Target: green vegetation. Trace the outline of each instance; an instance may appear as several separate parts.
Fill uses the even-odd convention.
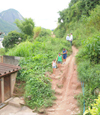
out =
[[[19,64],[20,64],[21,68],[22,68],[19,72],[17,77],[17,81],[25,81],[26,83],[25,88],[25,92],[24,96],[25,96],[26,103],[31,109],[36,108],[38,111],[38,108],[43,108],[54,105],[53,104],[53,100],[56,99],[54,95],[54,91],[51,88],[51,79],[45,73],[49,71],[52,72],[52,68],[51,64],[53,59],[57,59],[56,58],[59,52],[62,52],[63,48],[67,46],[68,51],[69,51],[68,55],[70,55],[71,51],[71,46],[69,42],[66,43],[66,41],[62,39],[56,38],[51,38],[50,36],[46,37],[45,36],[41,37],[37,37],[33,42],[26,41],[21,43],[20,44],[15,46],[14,48],[9,50],[6,54],[9,55],[14,56],[18,56],[23,57]]]
[[[98,95],[94,93],[96,92],[95,91],[97,88],[100,89],[100,70],[99,72],[100,66],[100,34],[99,34],[97,35],[96,35],[92,37],[85,40],[84,41],[82,45],[82,47],[79,51],[77,55],[78,70],[79,80],[85,83],[85,93],[84,97],[83,95],[81,99],[79,96],[80,100],[80,104],[83,105],[82,102],[83,104],[83,100],[85,100],[85,105],[87,110],[88,106],[91,106],[91,103],[95,102],[94,101],[94,99],[96,99]]]
[[[77,47],[81,46],[83,44],[81,43],[83,39],[88,39],[86,38],[91,37],[94,35],[92,34],[99,33],[100,31],[100,21],[99,23],[100,17],[100,6],[97,4],[100,4],[100,0],[96,1],[98,0],[71,0],[69,7],[69,8],[62,10],[64,11],[59,11],[59,14],[60,16],[58,20],[59,25],[54,31],[54,33],[57,37],[62,38],[62,36],[65,40],[66,35],[72,33],[73,33],[74,37],[73,45],[75,45]]]
[[[4,55],[5,54],[5,50],[6,49],[2,48],[0,50],[0,55]]]
[[[80,115],[84,114],[83,113],[83,103],[85,99],[85,107],[87,110],[89,105],[91,108],[91,104],[95,102],[95,99],[99,96],[97,95],[99,94],[94,92],[98,89],[100,92],[100,9],[100,0],[71,0],[70,5],[69,3],[69,8],[62,10],[64,11],[59,11],[60,18],[58,19],[59,25],[54,31],[55,35],[58,37],[65,39],[66,35],[72,33],[74,37],[73,44],[74,45],[79,48],[79,51],[76,57],[77,64],[78,66],[77,70],[78,72],[78,76],[80,81],[84,82],[85,86],[85,94],[84,96],[81,94],[77,96],[78,102],[79,100],[80,110],[81,110]],[[88,113],[85,115],[94,115],[93,113]],[[96,115],[98,114],[94,114]],[[100,107],[99,108],[100,110]]]
[[[33,36],[33,29],[35,25],[32,19],[30,17],[29,19],[25,18],[23,19],[25,20],[18,20],[17,18],[15,22],[17,26],[21,31],[21,32],[27,35]]]
[[[4,36],[4,38],[3,42],[2,42],[4,47],[7,49],[7,48],[11,48],[14,47],[15,43],[16,45],[18,41],[19,43],[18,37],[19,39],[20,35],[19,33],[15,31],[10,31],[12,32],[9,32],[7,36]]]
[[[34,31],[34,39],[39,36],[39,35],[41,31],[41,27],[35,27],[33,31]]]
[[[15,56],[19,56],[23,57],[21,61],[20,60],[20,65],[22,68],[19,72],[17,79],[19,81],[23,81],[26,83],[25,88],[25,93],[24,95],[26,100],[26,104],[31,108],[36,108],[38,111],[38,108],[44,108],[50,106],[52,106],[53,102],[54,98],[55,100],[54,92],[51,88],[51,80],[46,74],[46,72],[51,71],[52,73],[51,64],[52,60],[56,58],[59,52],[61,52],[64,47],[68,50],[68,54],[69,56],[71,52],[71,48],[70,43],[65,41],[66,34],[73,33],[74,38],[73,43],[76,47],[80,48],[78,53],[76,57],[78,68],[77,68],[79,80],[85,83],[85,95],[80,94],[76,98],[78,99],[81,111],[80,114],[81,115],[83,114],[83,103],[85,100],[85,108],[88,109],[89,105],[92,112],[93,107],[91,107],[91,103],[95,103],[95,99],[97,99],[100,91],[100,0],[71,0],[70,5],[69,3],[69,8],[62,10],[64,11],[59,11],[60,18],[58,20],[59,26],[54,30],[54,34],[55,34],[57,38],[51,38],[51,31],[42,28],[40,33],[40,29],[34,29],[34,23],[30,18],[28,22],[32,22],[32,28],[30,27],[31,23],[27,23],[28,19],[24,22],[22,21],[17,23],[17,24],[20,29],[22,33],[21,34],[25,39],[18,45],[9,50],[6,54]],[[29,27],[29,33],[27,33],[27,27]],[[89,111],[91,113],[87,113],[87,115],[94,115]],[[34,40],[33,39],[33,35],[35,35],[36,36]],[[100,109],[99,105],[97,108]],[[96,104],[98,103],[97,101]]]
[[[51,30],[42,28],[40,33],[39,36],[40,37],[44,37],[51,36]]]
[[[65,40],[58,38],[52,38],[51,35],[52,30],[42,28],[40,27],[35,27],[33,20],[31,18],[27,19],[25,17],[25,19],[21,21],[17,20],[15,22],[18,27],[21,31],[20,33],[15,31],[10,32],[7,36],[4,37],[3,44],[5,47],[6,53],[4,54],[12,56],[18,56],[22,57],[22,58],[19,63],[22,69],[19,72],[17,78],[17,82],[24,83],[25,87],[25,93],[23,94],[25,98],[26,106],[27,104],[30,108],[38,110],[39,109],[49,107],[53,105],[54,101],[56,98],[54,95],[55,92],[52,90],[51,85],[51,80],[47,74],[45,73],[50,72],[50,75],[52,71],[52,67],[51,64],[54,58],[55,60],[59,52],[62,52],[63,48],[65,48],[68,50],[68,54],[69,56],[72,51],[70,43],[65,41]],[[19,39],[17,38],[21,38],[21,40]]]
[[[98,99],[95,99],[95,103],[91,104],[91,109],[89,106],[88,110],[85,111],[84,115],[90,114],[93,115],[99,115],[100,113],[100,96],[99,94]]]
[[[11,31],[16,30],[18,30],[18,28],[13,24],[7,22],[1,19],[0,20],[0,32],[4,32],[6,34]],[[1,38],[3,35],[0,36]]]

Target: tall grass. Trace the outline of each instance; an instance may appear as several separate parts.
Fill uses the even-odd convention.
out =
[[[26,57],[34,55],[33,54],[33,43],[32,43],[28,41],[24,42],[23,42],[18,45],[17,44],[14,48],[9,50],[6,54],[6,55],[15,56]]]

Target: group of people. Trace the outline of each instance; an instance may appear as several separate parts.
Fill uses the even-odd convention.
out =
[[[69,34],[67,35],[66,40],[70,42],[72,47],[73,36],[71,32],[70,37]]]
[[[52,62],[53,73],[55,76],[56,68],[57,66],[60,70],[61,72],[61,66],[62,62],[64,65],[66,62],[67,55],[68,51],[64,48],[62,52],[62,56],[61,53],[59,53],[55,61],[55,58]]]
[[[62,52],[62,56],[61,53],[59,53],[55,61],[55,58],[52,62],[53,74],[55,75],[56,70],[57,66],[60,70],[61,72],[61,66],[62,62],[64,65],[66,62],[67,55],[68,51],[64,48]],[[73,36],[71,32],[70,37],[69,34],[66,36],[66,40],[70,42],[72,47]]]

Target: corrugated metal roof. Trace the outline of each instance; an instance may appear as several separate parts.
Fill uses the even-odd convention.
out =
[[[12,65],[10,64],[0,63],[0,77],[4,76],[4,75],[12,73],[17,71],[22,68],[19,66]]]

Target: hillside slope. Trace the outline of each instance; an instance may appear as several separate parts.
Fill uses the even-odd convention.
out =
[[[13,30],[17,30],[18,29],[17,26],[11,23],[9,23],[1,19],[0,20],[0,31],[6,33],[7,33]]]
[[[23,20],[22,19],[24,18],[22,16],[17,10],[13,9],[10,9],[6,10],[0,13],[0,18],[5,21],[12,23],[16,20],[15,19]]]
[[[23,17],[22,16],[17,10],[13,9],[7,9],[9,10],[2,11],[0,14],[0,31],[5,33],[6,34],[10,32],[10,31],[17,30],[18,29],[16,25],[15,26],[14,22],[16,19],[23,20]]]

